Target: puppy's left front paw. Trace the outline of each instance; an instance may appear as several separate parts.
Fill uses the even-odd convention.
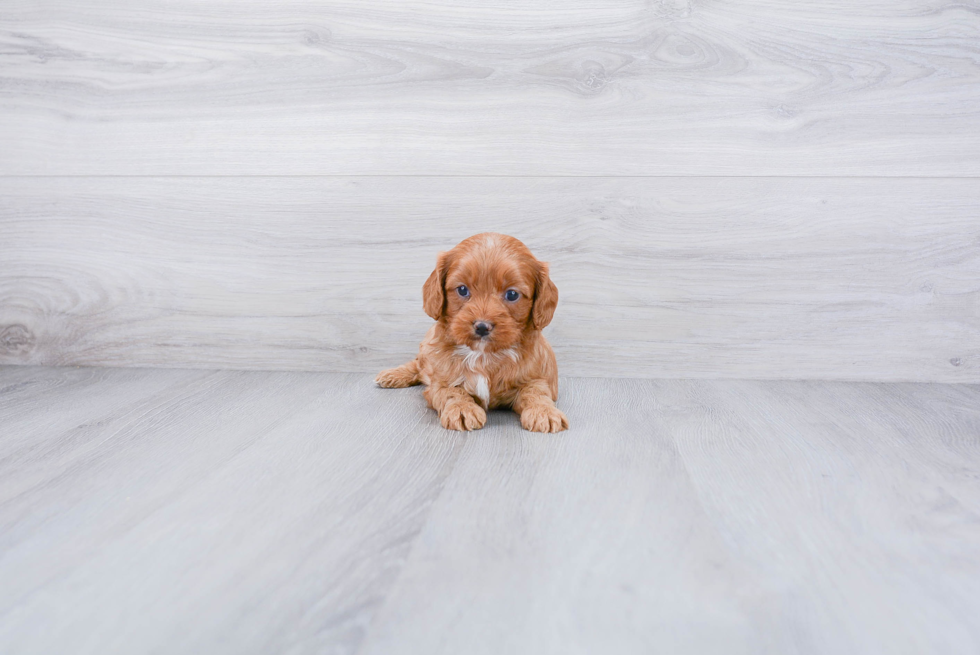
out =
[[[530,431],[548,433],[553,433],[563,431],[569,427],[569,423],[567,417],[559,410],[555,407],[546,405],[534,405],[524,409],[521,414],[521,422],[523,427]]]

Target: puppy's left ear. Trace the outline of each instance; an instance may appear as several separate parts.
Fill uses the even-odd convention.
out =
[[[547,326],[552,320],[558,301],[558,291],[556,285],[550,280],[548,263],[539,262],[539,268],[536,280],[535,292],[532,309],[532,319],[535,328],[540,330]]]

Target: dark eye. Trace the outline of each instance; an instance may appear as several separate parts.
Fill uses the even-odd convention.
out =
[[[456,290],[459,296],[464,298],[469,296],[469,290],[465,285],[461,285],[456,288]]]
[[[505,300],[512,302],[517,301],[520,296],[519,292],[515,290],[511,289],[505,293]]]

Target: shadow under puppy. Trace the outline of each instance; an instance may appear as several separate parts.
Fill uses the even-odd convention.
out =
[[[521,241],[503,234],[483,233],[464,240],[453,249],[438,256],[436,267],[423,285],[424,311],[436,321],[421,343],[418,356],[410,362],[381,372],[375,380],[380,387],[397,388],[425,384],[424,396],[430,407],[438,411],[443,428],[458,430],[472,430],[484,427],[487,409],[509,407],[519,414],[524,428],[535,432],[557,432],[568,428],[568,418],[553,404],[557,399],[557,366],[555,354],[540,331],[550,323],[558,302],[558,290],[549,277],[547,264],[536,259]]]

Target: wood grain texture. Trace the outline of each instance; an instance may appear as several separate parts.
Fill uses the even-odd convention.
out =
[[[456,435],[444,433],[416,398],[389,396],[381,407],[364,376],[223,372],[106,371],[87,375],[84,385],[70,369],[30,369],[10,391],[0,381],[0,420],[32,398],[35,423],[14,425],[0,443],[15,440],[0,459],[0,647],[3,653],[73,652],[78,653],[189,652],[254,653],[283,652],[353,652],[376,605],[383,599],[462,443]],[[49,414],[65,417],[94,390],[107,395],[85,418],[53,426]],[[47,388],[75,388],[55,396]],[[21,395],[10,407],[10,393]]]
[[[766,617],[752,621],[759,589],[740,562],[733,560],[700,504],[671,435],[657,425],[650,383],[636,381],[580,379],[563,381],[558,406],[570,410],[571,429],[559,437],[528,433],[506,415],[469,439],[386,605],[377,615],[360,653],[473,653],[756,653],[764,651]]]
[[[972,653],[980,646],[980,563],[974,555],[980,547],[980,387],[799,382],[571,380],[561,400],[574,428],[563,439],[549,440],[515,431],[468,441],[390,597],[369,631],[362,653],[638,653],[661,652],[710,653]]]
[[[665,426],[672,433],[704,507],[737,557],[758,585],[777,594],[775,601],[791,619],[782,632],[800,651],[817,653],[916,652],[968,653],[980,646],[980,625],[975,621],[980,595],[980,566],[973,555],[980,536],[980,508],[976,472],[980,427],[976,388],[924,385],[864,385],[796,382],[660,387],[652,402],[663,407]]]
[[[412,357],[430,321],[421,310],[420,289],[438,253],[473,233],[494,230],[517,235],[550,264],[562,298],[549,334],[563,373],[586,376],[803,378],[980,382],[980,184],[973,180],[811,179],[762,178],[623,178],[350,178],[0,179],[0,363],[376,371]]]
[[[182,0],[164,3],[107,1],[19,0],[4,3],[0,35],[0,174],[207,174],[730,175],[882,175],[979,176],[980,167],[980,5],[974,0],[916,0],[806,3],[763,0],[737,3],[685,1],[441,2],[285,2]]]
[[[466,435],[444,432],[416,389],[380,390],[359,374],[2,367],[0,376],[0,651],[11,654],[173,652],[246,653],[715,653],[975,653],[980,647],[980,486],[980,386],[877,383],[563,379],[559,404],[573,425],[560,436],[524,433],[512,412],[492,412],[484,430]]]

